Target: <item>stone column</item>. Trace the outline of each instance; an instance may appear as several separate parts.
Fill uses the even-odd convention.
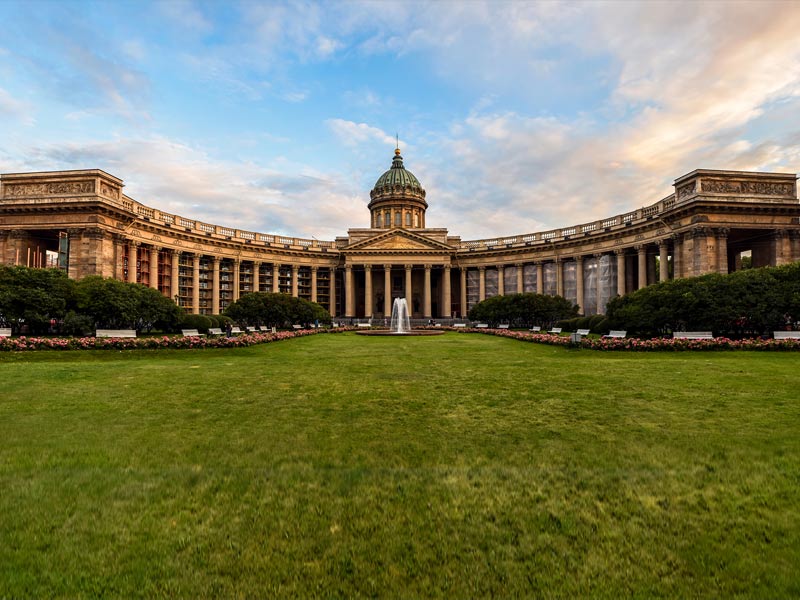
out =
[[[800,231],[796,230],[789,231],[790,239],[790,261],[793,262],[800,260]]]
[[[637,289],[641,289],[647,286],[647,261],[646,246],[642,245],[635,246],[638,256],[638,280]]]
[[[626,292],[626,257],[624,249],[615,250],[617,261],[617,294],[622,297]],[[599,264],[598,269],[599,271]]]
[[[659,282],[664,282],[669,278],[668,261],[668,243],[665,239],[658,242],[659,254]]]
[[[710,229],[703,227],[699,227],[693,232],[694,244],[694,276],[704,275],[712,272],[716,272],[716,251]],[[710,237],[712,241],[708,241]]]
[[[355,305],[354,284],[354,280],[351,265],[345,265],[345,317],[351,318],[355,316]]]
[[[459,304],[460,310],[459,314],[462,319],[466,318],[467,312],[467,269],[464,267],[460,267],[460,282],[459,280],[460,288],[460,295]]]
[[[409,314],[411,314],[413,309],[412,286],[412,271],[413,265],[407,264],[405,266],[405,295],[408,308]]]
[[[442,300],[441,317],[449,319],[452,315],[451,288],[451,267],[447,264],[444,268],[442,291]]]
[[[479,299],[478,297],[479,302],[486,299],[485,271],[486,267],[484,266],[478,266],[479,274]]]
[[[233,259],[233,266],[234,267],[233,274],[233,290],[232,301],[234,302],[238,300],[240,296],[241,282],[241,261],[238,259]]]
[[[431,280],[431,273],[432,265],[426,264],[424,267],[424,279],[423,302],[423,317],[429,320],[432,316]]]
[[[543,267],[543,263],[540,261],[536,263],[537,271],[536,293],[541,295],[544,291],[543,280],[543,275],[544,271]]]
[[[158,289],[159,269],[158,259],[160,247],[152,246],[149,251],[150,263],[149,284],[149,288]]]
[[[789,262],[788,258],[789,252],[788,246],[789,238],[785,230],[777,230],[774,231],[770,240],[770,266],[780,266],[788,263]]]
[[[332,317],[336,317],[336,268],[331,266],[329,275],[330,279],[329,283],[330,287],[329,292],[329,313]]]
[[[592,256],[596,259],[596,287],[595,291],[597,304],[597,314],[605,314],[605,307],[602,303],[603,294],[602,290],[601,265],[603,253],[596,253]]]
[[[260,276],[259,278],[260,273],[261,261],[253,261],[253,292],[260,292]]]
[[[272,289],[273,293],[280,293],[280,284],[279,280],[280,274],[280,267],[277,263],[273,263],[273,270]]]
[[[171,291],[172,299],[180,306],[180,296],[179,298],[180,290],[179,270],[180,262],[180,253],[175,250],[170,250],[171,260]]]
[[[6,264],[10,265],[13,264],[8,261],[7,254],[7,249],[8,247],[7,240],[9,236],[9,230],[2,230],[0,233],[0,265]],[[121,279],[121,276],[116,278]]]
[[[563,297],[564,295],[563,268],[563,263],[560,258],[556,258],[555,262],[556,282],[556,295]]]
[[[504,265],[497,265],[498,281],[498,286],[497,295],[501,296],[505,295],[504,278]]]
[[[137,283],[138,259],[138,252],[139,242],[133,241],[129,241],[128,246],[128,270],[127,283]],[[70,255],[72,252],[73,241],[73,236],[70,232],[69,240],[70,238]],[[71,259],[69,263],[73,263]]]
[[[311,269],[311,302],[317,302],[317,282],[318,266],[313,266],[309,269]]]
[[[114,278],[120,281],[125,281],[124,260],[125,247],[126,241],[123,235],[117,234],[113,234],[115,262],[114,271]],[[2,264],[4,254],[2,237],[0,237],[0,264]]]
[[[295,264],[291,266],[291,295],[296,298],[299,297],[299,266]]]
[[[647,278],[648,284],[652,284],[656,282],[657,277],[656,270],[656,256],[655,252],[647,252]],[[649,246],[650,250],[655,250]]]
[[[583,256],[576,256],[574,260],[576,264],[576,302],[579,307],[579,314],[585,314],[584,304],[585,300],[584,293],[583,260]]]
[[[384,316],[387,317],[391,316],[392,306],[393,300],[391,296],[391,270],[392,266],[388,264],[383,265],[384,271]]]
[[[684,268],[682,234],[675,234],[672,236],[673,242],[673,278],[677,279],[683,277],[683,270]]]
[[[717,271],[721,274],[728,274],[729,272],[727,240],[730,229],[726,228],[721,228],[716,230],[717,267]]]
[[[371,319],[373,315],[373,301],[372,278],[372,269],[371,265],[364,265],[365,277],[365,317]]]
[[[524,293],[524,263],[518,263],[514,266],[516,266],[517,272],[516,270],[517,286],[517,293]]]
[[[215,256],[212,259],[212,303],[211,310],[213,315],[217,315],[220,314],[220,258]]]
[[[200,255],[197,253],[193,253],[193,270],[192,303],[192,314],[199,314],[200,294]]]

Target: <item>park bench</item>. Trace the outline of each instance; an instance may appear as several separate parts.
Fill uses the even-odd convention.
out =
[[[241,334],[245,333],[241,330],[241,328],[237,326],[231,328],[231,334],[234,335]]]
[[[547,332],[550,334],[555,334],[557,335],[561,333],[562,332],[562,328],[553,327],[552,329]]]
[[[466,323],[455,323],[451,326],[454,328],[466,328]]]
[[[534,326],[530,328],[529,331],[533,333],[540,333],[541,331],[541,327],[539,326]]]
[[[611,330],[608,334],[603,336],[603,338],[625,338],[627,334],[627,330]]]
[[[705,332],[699,331],[686,332],[685,330],[680,332],[673,332],[673,339],[689,339],[693,340],[704,339],[713,339],[713,333],[709,331]]]
[[[588,336],[590,333],[590,329],[579,329],[575,332],[578,334],[582,336]]]
[[[370,328],[372,324],[368,323],[362,323],[360,322],[355,325],[360,328]]]
[[[800,331],[774,331],[773,334],[774,339],[800,339]]]
[[[95,336],[97,338],[136,338],[136,330],[124,330],[102,329],[97,329]]]
[[[11,328],[0,328],[0,337],[10,337],[11,335]]]
[[[474,326],[476,328],[488,328],[488,324],[484,323],[479,323]]]
[[[509,329],[509,324],[500,324],[496,327],[499,329]]]
[[[183,337],[202,337],[203,335],[196,329],[182,329],[182,333]]]
[[[214,335],[219,336],[223,335],[223,332],[221,328],[209,328],[208,331],[208,335],[210,336]]]

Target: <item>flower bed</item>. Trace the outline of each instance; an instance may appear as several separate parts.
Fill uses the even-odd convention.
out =
[[[737,340],[721,337],[700,340],[663,338],[644,339],[632,338],[591,338],[584,336],[580,343],[580,348],[603,351],[691,351],[700,350],[705,351],[726,350],[777,351],[800,351],[800,339],[770,339],[752,338]],[[495,329],[482,329],[469,328],[457,330],[460,332],[488,334],[530,342],[567,347],[573,345],[569,337],[549,334]]]
[[[195,349],[241,347],[280,341],[320,333],[335,333],[349,330],[349,327],[329,330],[309,330],[281,331],[274,333],[252,333],[230,337],[184,337],[166,336],[131,338],[98,338],[92,337],[70,338],[47,338],[22,336],[15,338],[0,338],[0,351],[66,350],[97,349],[124,350],[159,349]]]

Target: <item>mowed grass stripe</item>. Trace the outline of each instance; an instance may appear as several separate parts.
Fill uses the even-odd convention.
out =
[[[800,594],[800,519],[797,498],[800,487],[800,412],[796,398],[797,357],[787,353],[606,354],[536,345],[482,335],[449,334],[435,338],[366,338],[347,334],[313,336],[282,343],[234,350],[40,353],[0,355],[0,596],[177,596],[467,597],[556,595],[657,596],[733,595],[783,597]]]

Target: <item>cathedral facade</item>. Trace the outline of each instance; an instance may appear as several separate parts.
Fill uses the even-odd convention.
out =
[[[489,296],[529,292],[561,295],[578,305],[582,314],[602,314],[609,299],[665,279],[729,272],[740,269],[742,256],[749,256],[753,267],[784,264],[800,260],[800,211],[795,174],[707,170],[695,170],[675,180],[673,194],[647,206],[626,213],[553,230],[479,240],[463,240],[444,229],[426,227],[427,194],[416,177],[406,168],[397,149],[390,169],[379,177],[369,196],[369,227],[350,229],[346,235],[328,242],[248,231],[163,212],[151,203],[142,204],[123,193],[123,181],[101,170],[87,170],[5,174],[0,176],[0,264],[63,268],[71,278],[99,275],[152,286],[193,314],[218,314],[246,292],[262,291],[286,293],[320,303],[338,318],[380,319],[390,314],[393,298],[406,297],[413,318],[444,319],[464,317],[471,306]]]

